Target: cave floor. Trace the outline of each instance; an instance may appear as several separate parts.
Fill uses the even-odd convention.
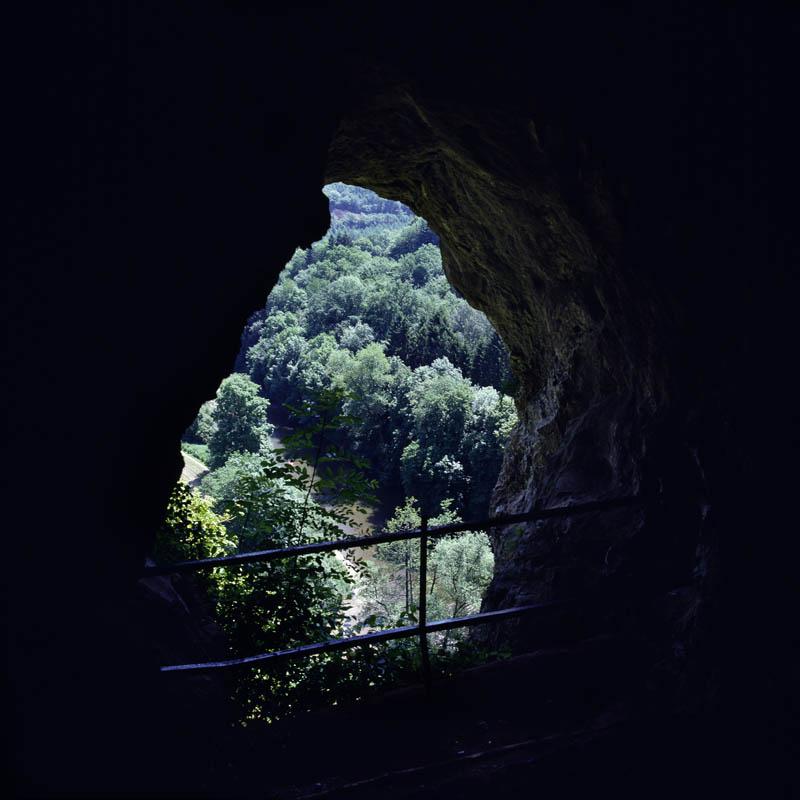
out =
[[[636,727],[639,744],[642,686],[637,682],[636,653],[625,653],[625,644],[609,637],[599,637],[567,649],[551,648],[470,669],[451,678],[435,682],[429,698],[421,686],[397,689],[354,704],[305,714],[246,736],[233,769],[240,795],[269,798],[338,797],[366,798],[425,797],[517,796],[518,783],[532,766],[549,763],[615,737],[626,736]]]

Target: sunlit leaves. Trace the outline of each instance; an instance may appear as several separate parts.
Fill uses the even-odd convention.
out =
[[[259,387],[244,374],[234,373],[220,383],[211,415],[214,427],[208,443],[212,467],[223,465],[230,454],[236,452],[258,452],[266,446],[272,427],[267,420],[267,410],[270,402],[259,395]]]

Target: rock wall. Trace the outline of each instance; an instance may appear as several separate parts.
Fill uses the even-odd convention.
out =
[[[490,107],[454,107],[406,86],[383,95],[343,121],[333,142],[327,178],[360,184],[412,206],[440,236],[445,270],[451,283],[492,321],[509,348],[520,389],[517,399],[520,422],[512,437],[493,500],[494,512],[518,512],[637,494],[650,497],[649,507],[595,513],[495,532],[496,574],[485,601],[486,609],[572,598],[617,578],[646,589],[649,584],[664,590],[691,582],[703,524],[702,475],[687,436],[688,409],[681,406],[675,375],[663,342],[673,336],[671,307],[660,299],[645,271],[622,250],[626,231],[618,217],[618,194],[581,140],[533,118]]]

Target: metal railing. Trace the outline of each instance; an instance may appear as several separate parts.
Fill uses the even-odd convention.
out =
[[[643,502],[639,495],[516,514],[501,515],[483,520],[429,527],[427,517],[422,518],[421,527],[417,529],[342,539],[191,561],[145,567],[142,574],[144,578],[295,557],[333,551],[367,547],[383,543],[416,539],[420,539],[420,563],[419,618],[416,624],[300,646],[253,656],[218,661],[162,666],[160,672],[183,672],[248,667],[297,657],[302,658],[317,654],[415,636],[419,637],[425,686],[430,689],[430,669],[427,634],[451,629],[488,623],[538,612],[545,612],[566,605],[564,601],[520,606],[431,622],[427,621],[427,547],[429,539],[471,531],[485,531],[518,523],[531,522],[637,505]]]

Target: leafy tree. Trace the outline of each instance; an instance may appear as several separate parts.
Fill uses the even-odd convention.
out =
[[[200,408],[197,417],[197,435],[200,441],[208,445],[216,432],[217,425],[215,420],[216,404],[216,400],[211,400],[203,403]]]
[[[371,460],[376,474],[386,481],[395,471],[399,456],[397,433],[404,423],[401,410],[405,405],[410,372],[400,359],[386,356],[383,343],[371,343],[354,354],[341,351],[334,353],[328,362],[328,369],[333,387],[341,389],[345,393],[344,412],[354,419],[347,428],[348,439],[355,451]]]
[[[351,508],[359,500],[371,500],[374,483],[363,474],[364,463],[336,446],[329,438],[345,419],[341,413],[342,394],[325,390],[296,410],[304,422],[290,439],[292,448],[315,451],[310,465],[284,460],[282,452],[236,453],[206,478],[203,489],[214,491],[219,514],[213,511],[211,501],[181,485],[177,486],[156,550],[159,560],[168,561],[287,546],[342,537],[342,527],[351,523]],[[234,656],[245,656],[343,635],[346,607],[356,576],[366,568],[354,554],[344,558],[328,553],[289,560],[281,560],[214,569],[204,581]],[[306,661],[285,662],[276,667],[256,669],[239,674],[234,688],[246,720],[270,719],[326,701],[335,692],[360,691],[377,676],[367,654],[343,656],[334,655]]]
[[[483,596],[493,575],[494,561],[488,537],[484,532],[467,532],[441,538],[436,543],[431,554],[429,566],[431,577],[429,589],[433,598],[431,610],[438,615],[453,617],[465,616],[479,611]]]
[[[321,640],[341,634],[346,600],[354,580],[343,562],[330,553],[304,558],[218,568],[198,576],[215,606],[215,616],[226,634],[232,657],[241,657]],[[213,513],[209,501],[181,484],[174,490],[163,529],[159,533],[155,554],[159,561],[205,558],[243,550],[284,546],[331,536],[332,530],[340,531],[320,506],[306,498],[290,465],[266,458],[259,473],[239,462],[240,473],[234,481],[222,516]],[[242,707],[244,720],[271,719],[322,701],[332,688],[328,674],[334,657],[323,660],[285,663],[273,669],[258,669],[238,674],[233,691]],[[344,676],[355,680],[359,674],[352,671]],[[341,669],[332,664],[342,681]]]
[[[470,478],[468,510],[471,515],[483,516],[487,513],[491,494],[498,473],[501,467],[504,450],[517,419],[515,408],[511,399],[490,387],[481,387],[474,391],[472,399],[472,412],[465,430],[463,445],[463,456]]]
[[[335,337],[329,333],[321,333],[307,341],[307,345],[296,364],[296,376],[292,383],[291,388],[287,393],[285,403],[294,404],[301,402],[302,398],[315,397],[330,387],[330,378],[327,367],[327,363],[332,353],[339,349]]]
[[[417,250],[425,244],[431,244],[438,245],[438,237],[430,229],[425,221],[421,218],[417,217],[405,228],[398,233],[389,251],[389,255],[395,259],[403,255]]]
[[[354,353],[364,348],[375,340],[375,334],[372,328],[367,324],[357,320],[356,322],[347,324],[340,328],[338,336],[340,346]]]
[[[418,573],[419,565],[419,542],[414,540],[407,540],[378,545],[376,549],[378,557],[394,566],[391,571],[374,575],[380,580],[378,592],[373,590],[374,601],[378,603],[387,618],[400,620],[405,616],[414,620],[417,606],[415,599],[416,588],[415,577]],[[421,519],[416,498],[408,497],[403,505],[397,507],[385,526],[386,532],[395,532],[420,528]],[[398,592],[396,587],[390,589],[391,573],[399,574],[402,579],[402,608],[398,607]],[[397,566],[403,568],[397,573]]]
[[[236,498],[235,491],[243,476],[258,476],[262,471],[262,464],[266,454],[254,453],[232,452],[227,458],[224,464],[206,473],[200,481],[199,489],[205,495],[213,499],[214,508],[220,513]]]
[[[421,368],[415,372],[415,382],[409,394],[415,437],[427,449],[439,456],[452,453],[462,437],[471,412],[472,392],[470,384],[446,358],[435,359],[430,368]]]
[[[281,330],[271,337],[260,340],[248,350],[245,359],[252,380],[263,387],[264,391],[275,401],[280,402],[293,393],[293,389],[299,378],[298,365],[308,345],[303,328],[295,324]]]
[[[367,291],[362,280],[357,275],[345,274],[328,283],[321,285],[308,286],[315,291],[310,293],[307,312],[309,333],[314,334],[329,330],[339,323],[345,321],[357,321],[362,312]]]
[[[164,563],[218,557],[232,553],[236,547],[236,541],[228,535],[221,517],[213,511],[211,501],[203,497],[196,491],[179,482],[173,489],[168,503],[163,524],[157,532],[153,553],[155,560]]]
[[[232,452],[258,452],[267,447],[272,427],[267,421],[268,400],[259,396],[259,387],[246,376],[239,373],[234,373],[222,382],[217,393],[211,417],[214,425],[213,432],[208,442],[212,468],[222,465]]]
[[[209,400],[202,404],[193,422],[185,432],[182,438],[184,442],[199,444],[208,444],[213,435],[216,425],[213,417],[216,404],[216,400]]]
[[[442,274],[442,267],[441,252],[435,244],[423,244],[417,249],[407,253],[399,258],[399,265],[403,279],[418,288],[424,287],[430,280]]]
[[[435,539],[429,545],[428,607],[430,619],[468,615],[479,610],[483,596],[493,574],[494,560],[488,537],[482,532],[467,532]],[[378,563],[371,571],[364,593],[369,599],[374,621],[382,620],[391,624],[402,624],[407,620],[415,621],[419,598],[419,540],[415,539],[382,544],[377,547]],[[384,528],[390,532],[419,529],[421,522],[419,503],[413,496],[396,509]],[[432,527],[460,522],[460,517],[452,510],[452,501],[448,499],[442,503],[439,514],[428,521]],[[439,637],[440,644],[446,650],[453,638],[460,638],[458,633]]]
[[[332,443],[331,435],[343,421],[341,393],[325,389],[293,410],[302,423],[286,443],[294,450],[312,453],[308,465],[284,460],[282,451],[261,460],[261,472],[253,472],[251,463],[243,460],[240,477],[233,483],[225,509],[242,547],[253,549],[283,547],[316,540],[341,538],[343,526],[353,525],[352,508],[360,502],[373,500],[374,483],[362,473],[366,463]],[[219,587],[219,607],[222,617],[236,621],[227,628],[235,652],[274,650],[342,635],[345,618],[345,607],[356,577],[366,567],[353,553],[343,559],[334,553],[241,567]],[[311,661],[291,662],[277,669],[256,669],[243,677],[237,691],[250,719],[279,715],[322,702],[337,688],[341,693],[349,685],[354,692],[365,684],[367,664],[363,657],[332,656]]]
[[[294,483],[305,491],[306,501],[310,498],[312,491],[325,503],[325,516],[334,524],[349,528],[357,527],[358,522],[352,515],[353,511],[367,513],[363,505],[376,503],[375,493],[377,481],[368,477],[369,462],[337,443],[337,433],[344,424],[358,424],[358,420],[342,410],[349,396],[341,388],[335,387],[319,391],[290,410],[299,423],[295,431],[284,440],[287,449],[308,455],[307,465],[294,464],[291,468],[299,476]]]
[[[284,312],[298,312],[304,309],[308,301],[307,294],[305,290],[297,285],[290,277],[279,281],[270,294],[268,301],[270,310],[277,313]]]
[[[461,459],[462,444],[471,412],[472,386],[460,376],[460,372],[446,359],[438,359],[429,367],[422,367],[415,371],[413,384],[409,392],[409,411],[412,441],[403,450],[401,461],[401,474],[406,494],[423,497],[429,509],[438,506],[445,497],[460,499],[468,482]]]

